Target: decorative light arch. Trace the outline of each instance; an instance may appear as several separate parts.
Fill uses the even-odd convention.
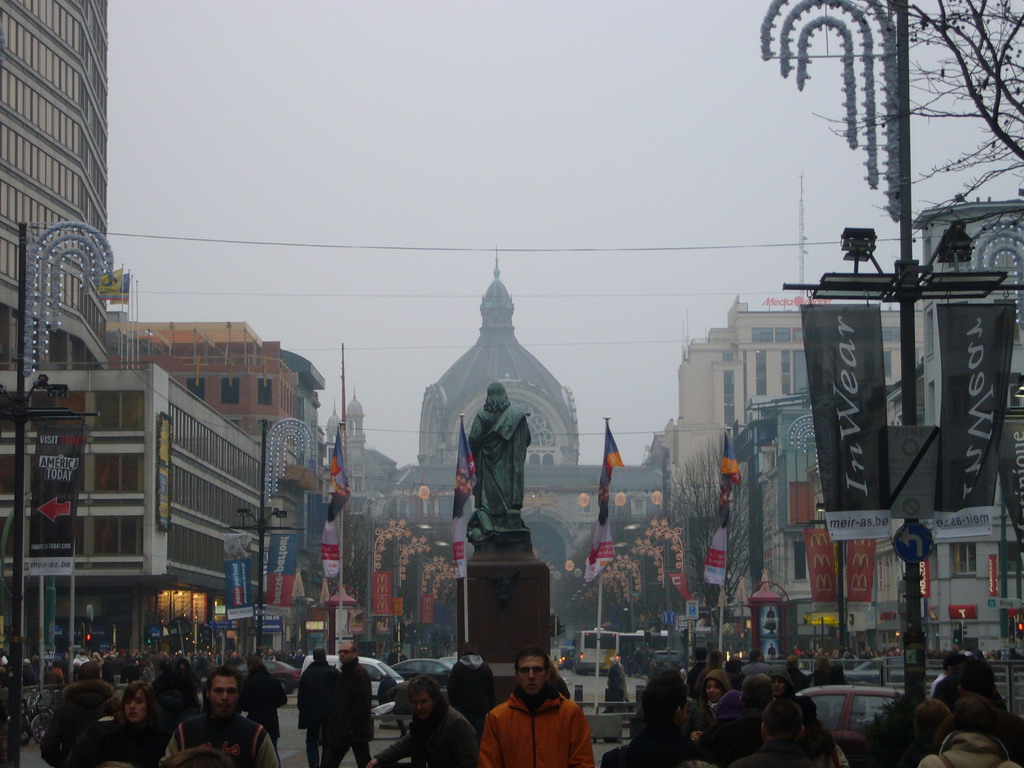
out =
[[[779,33],[779,57],[781,74],[785,79],[796,68],[798,89],[802,91],[809,76],[811,39],[819,29],[836,31],[842,42],[843,85],[847,144],[852,150],[859,147],[858,135],[863,132],[865,140],[867,181],[871,189],[878,189],[879,181],[877,128],[881,124],[885,137],[887,211],[893,220],[899,219],[898,107],[896,103],[896,34],[883,0],[864,0],[858,4],[850,0],[798,0],[783,18],[783,11],[791,0],[772,0],[761,26],[761,51],[764,61],[773,58],[772,44],[775,26],[782,17]],[[859,59],[863,77],[863,121],[859,116],[857,100],[856,65]],[[883,93],[876,94],[875,75],[875,58],[882,60]],[[795,58],[793,52],[793,32],[803,22],[797,41]],[[876,104],[881,100],[884,106],[883,115],[879,120]],[[875,54],[876,37],[881,43],[882,54]],[[860,53],[855,52],[858,38],[860,42]],[[808,14],[814,17],[804,20]]]
[[[976,231],[972,237],[974,245],[973,257],[969,263],[970,271],[989,271],[994,270],[1005,271],[1015,278],[1014,283],[1018,285],[1024,284],[1024,228],[1019,214],[1001,216],[987,223]],[[1018,326],[1024,327],[1024,313],[1021,308],[1024,303],[1024,291],[1014,291]]]
[[[74,272],[98,287],[103,276],[113,272],[113,254],[110,244],[102,233],[85,223],[63,221],[47,227],[28,247],[25,279],[26,293],[24,335],[25,356],[22,362],[22,376],[29,377],[38,365],[41,345],[43,353],[48,351],[48,332],[61,326],[63,280],[69,263],[75,267]]]
[[[267,457],[265,469],[265,485],[268,496],[276,493],[278,489],[278,482],[284,475],[287,464],[286,445],[289,441],[298,452],[302,451],[311,452],[314,440],[310,427],[303,421],[293,418],[288,418],[277,422],[269,430],[267,434]]]

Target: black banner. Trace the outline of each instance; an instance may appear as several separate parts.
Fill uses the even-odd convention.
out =
[[[75,516],[83,472],[83,459],[85,432],[84,426],[54,426],[43,423],[39,425],[32,471],[32,509],[30,517],[29,575],[56,574],[70,574],[73,569]]]
[[[999,475],[1001,491],[1019,548],[1022,561],[1024,564],[1024,412],[1012,411],[1006,415],[1000,440],[999,455]]]
[[[937,322],[941,358],[940,461],[939,502],[936,509],[946,512],[958,512],[991,516],[997,472],[997,454],[1008,394],[1008,381],[1015,321],[1013,304],[1000,303],[938,305]],[[943,524],[951,521],[946,516],[936,517],[936,527],[946,533],[961,526]],[[969,518],[966,527],[973,526]]]
[[[801,309],[809,387],[824,503],[829,517],[829,530],[834,540],[872,538],[889,525],[884,488],[887,481],[883,439],[886,422],[884,362],[882,350],[880,308],[852,305],[805,305]],[[871,515],[835,515],[841,512],[867,512]]]

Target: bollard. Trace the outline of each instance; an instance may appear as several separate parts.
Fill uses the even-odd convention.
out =
[[[639,704],[641,697],[646,686],[639,684],[635,684],[635,690],[634,701]]]
[[[574,701],[578,703],[583,701],[583,684],[575,684],[574,689]]]

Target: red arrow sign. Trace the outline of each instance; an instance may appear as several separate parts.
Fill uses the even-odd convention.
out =
[[[71,502],[65,502],[61,503],[54,498],[52,498],[37,509],[52,522],[56,521],[57,517],[70,514]]]

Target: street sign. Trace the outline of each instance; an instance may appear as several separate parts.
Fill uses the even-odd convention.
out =
[[[989,597],[987,601],[987,605],[989,608],[1014,609],[1024,607],[1024,600],[1013,598]]]
[[[676,618],[676,613],[673,611],[664,611],[663,614],[662,623],[666,626],[674,626]]]
[[[676,631],[682,632],[686,630],[687,617],[681,613],[676,615]]]
[[[686,619],[692,621],[696,621],[699,617],[699,602],[696,600],[688,600],[686,603]]]
[[[919,563],[927,559],[933,547],[933,541],[931,532],[926,526],[920,523],[905,523],[897,531],[893,539],[894,550],[899,558],[909,563]]]
[[[925,519],[933,517],[938,461],[938,441],[934,435],[938,430],[933,426],[891,426],[886,428],[888,447],[890,484],[891,491],[895,491],[906,474],[908,478],[899,493],[890,504],[891,518]]]

